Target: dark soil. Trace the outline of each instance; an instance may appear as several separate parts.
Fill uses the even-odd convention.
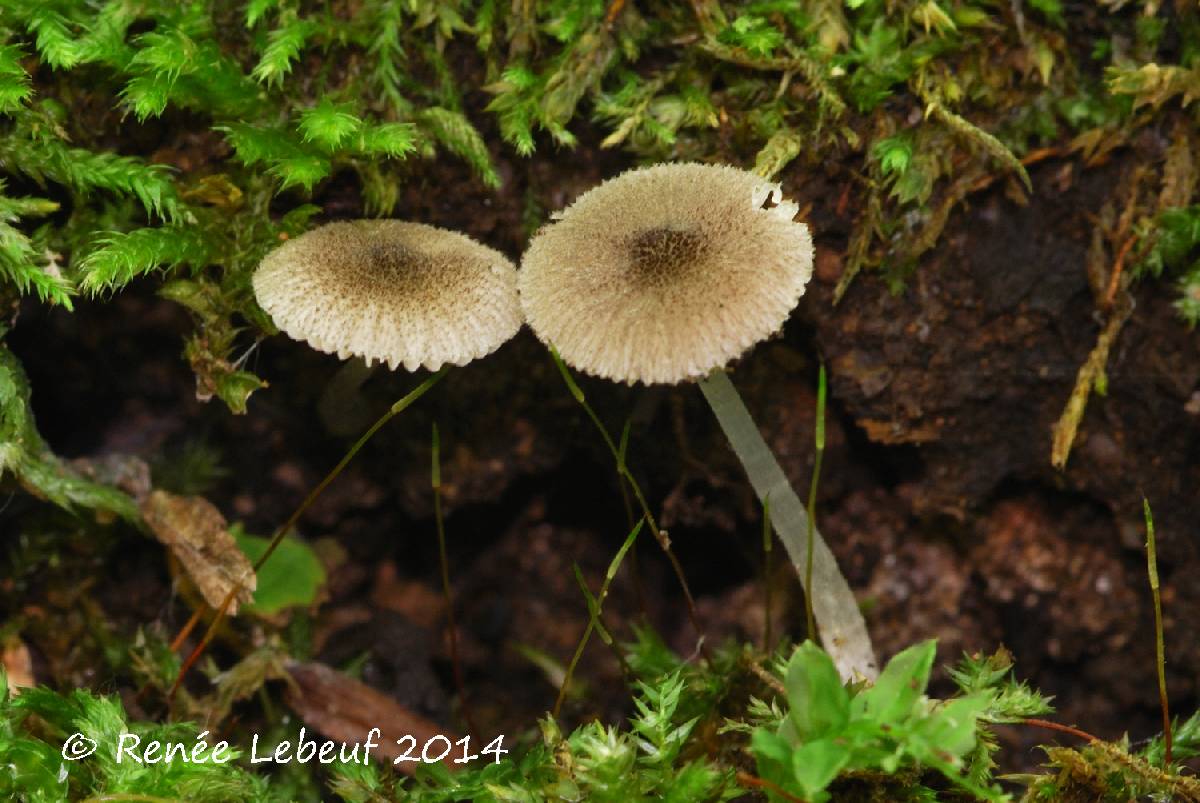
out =
[[[1018,674],[1056,698],[1060,719],[1107,738],[1149,736],[1159,729],[1150,603],[1142,547],[1141,497],[1150,497],[1158,524],[1171,693],[1179,712],[1196,708],[1200,638],[1196,500],[1200,474],[1200,340],[1176,321],[1166,282],[1135,285],[1136,309],[1112,353],[1107,397],[1091,399],[1067,472],[1050,467],[1051,430],[1100,328],[1084,265],[1094,213],[1121,172],[1120,162],[1096,169],[1058,162],[1033,173],[1037,193],[1022,207],[997,188],[976,195],[898,295],[873,274],[861,275],[838,307],[830,304],[853,209],[840,215],[829,201],[843,190],[836,180],[792,172],[784,185],[813,204],[819,275],[781,338],[756,349],[733,375],[794,483],[808,487],[818,357],[829,367],[832,397],[821,501],[821,525],[867,608],[872,634],[885,658],[919,638],[938,637],[941,661],[1004,644],[1016,655]],[[341,557],[313,626],[315,654],[333,663],[367,655],[361,677],[427,717],[456,724],[429,483],[430,426],[441,427],[448,537],[466,683],[474,720],[483,732],[520,733],[553,703],[556,690],[520,647],[567,661],[587,619],[571,567],[577,561],[594,590],[628,527],[611,461],[536,340],[526,331],[493,357],[452,372],[435,391],[385,429],[303,521],[302,535]],[[360,425],[416,384],[418,377],[378,372],[329,419],[317,406],[339,362],[279,336],[262,343],[249,365],[272,385],[252,398],[246,417],[195,400],[193,377],[178,352],[190,323],[182,310],[136,288],[108,304],[85,303],[72,315],[29,306],[8,340],[31,374],[38,422],[55,450],[70,457],[118,452],[141,456],[170,478],[170,465],[202,444],[223,467],[204,494],[251,532],[268,533],[339,457]],[[586,378],[580,382],[611,430],[632,419],[630,461],[664,522],[695,592],[708,642],[763,637],[759,508],[695,387],[622,388]],[[527,238],[526,209],[552,210],[623,166],[617,158],[587,145],[527,163],[497,153],[506,185],[493,195],[453,161],[417,167],[395,215],[462,230],[516,257]],[[97,550],[91,595],[115,627],[176,629],[187,617],[160,544],[127,532],[115,548]],[[686,656],[697,646],[677,585],[656,545],[646,539],[637,550],[641,584],[622,571],[606,607],[608,625],[622,638],[642,612]],[[49,574],[27,594],[29,608],[54,624],[33,646],[41,681],[105,687],[105,678],[81,677],[72,636],[90,632],[88,622],[55,622],[53,610],[68,607]],[[589,691],[571,706],[570,716],[616,718],[626,697],[615,657],[595,638],[580,667]],[[798,590],[787,566],[776,566],[775,634],[803,635]],[[361,212],[356,187],[337,182],[316,200],[339,217]],[[1041,758],[1027,749],[1046,734],[1013,732],[1008,766],[1027,766]]]

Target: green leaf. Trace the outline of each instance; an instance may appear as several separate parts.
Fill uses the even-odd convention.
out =
[[[41,246],[13,224],[22,222],[21,218],[48,215],[58,210],[59,204],[48,199],[24,197],[12,198],[0,194],[0,278],[8,281],[22,293],[27,293],[31,288],[44,301],[61,305],[69,310],[73,308],[71,297],[75,290],[73,283],[60,273],[56,254]],[[4,190],[4,182],[0,179],[0,193]]]
[[[0,149],[0,167],[29,176],[40,183],[49,180],[65,185],[85,198],[95,189],[132,196],[140,202],[147,212],[170,221],[180,218],[182,210],[168,169],[160,165],[147,165],[138,158],[69,147],[60,140],[47,138],[36,141],[10,137]]]
[[[329,159],[313,154],[300,154],[286,158],[281,159],[268,170],[270,174],[280,179],[283,189],[299,186],[310,192],[316,183],[329,176],[332,171],[332,167]]]
[[[435,140],[444,147],[470,164],[487,186],[494,188],[500,186],[501,180],[492,163],[491,157],[483,138],[473,124],[460,112],[440,107],[431,107],[420,112],[417,118],[423,129]]]
[[[927,685],[936,651],[936,641],[930,640],[910,647],[898,654],[888,663],[873,686],[856,696],[852,704],[856,717],[861,716],[882,724],[899,722],[908,717],[917,701],[921,698]]]
[[[24,54],[18,45],[4,44],[0,46],[0,113],[7,113],[20,107],[32,95],[31,79],[19,62]]]
[[[316,106],[301,113],[299,127],[305,142],[314,142],[330,151],[336,150],[362,127],[362,122],[353,112],[353,105],[348,103],[336,104],[324,97]]]
[[[907,169],[912,158],[913,152],[911,137],[902,134],[877,141],[872,148],[872,154],[880,164],[880,172],[884,177],[893,174],[903,174]]]
[[[416,129],[412,124],[402,123],[383,123],[369,126],[361,132],[356,151],[365,155],[379,155],[397,158],[403,157],[416,150]]]
[[[1065,27],[1065,22],[1061,0],[1030,0],[1029,5],[1043,15],[1053,24],[1060,27]]]
[[[245,23],[247,28],[253,28],[259,20],[265,16],[267,12],[276,8],[280,5],[281,0],[251,0],[247,4],[245,14]]]
[[[986,695],[972,695],[954,699],[936,706],[928,716],[914,724],[912,735],[922,738],[928,747],[928,756],[935,757],[959,767],[961,757],[970,751],[975,745],[978,734],[978,721],[990,704]]]
[[[850,716],[850,699],[831,658],[811,641],[806,641],[797,648],[788,665],[785,683],[790,707],[789,718],[799,739],[803,743],[838,731],[846,725]]]
[[[289,536],[282,540],[269,560],[258,570],[253,602],[243,607],[244,610],[263,615],[271,615],[291,607],[312,605],[326,578],[323,565],[309,546],[303,541]],[[239,547],[252,562],[257,561],[265,551],[269,543],[269,539],[247,534],[240,525],[236,524],[229,528]]]
[[[217,396],[226,403],[230,410],[236,414],[244,414],[247,409],[248,398],[254,392],[267,386],[266,382],[251,372],[237,370],[221,374],[215,378],[215,388]]]
[[[79,43],[70,33],[68,20],[48,3],[35,6],[26,18],[27,30],[35,35],[35,44],[38,51],[47,64],[56,69],[68,69],[76,65],[81,59]]]
[[[850,759],[851,753],[847,746],[832,739],[819,739],[807,743],[796,749],[791,756],[791,768],[795,779],[803,791],[805,797],[812,801],[826,799],[828,795],[822,795],[824,791]]]
[[[81,288],[94,295],[122,287],[138,276],[157,270],[169,270],[184,264],[203,267],[210,257],[209,243],[196,227],[173,225],[154,228],[142,228],[126,233],[114,232],[101,235],[96,249],[87,254],[78,267],[82,275]]]
[[[308,20],[295,19],[270,32],[268,46],[264,49],[261,59],[252,72],[252,76],[257,80],[270,86],[278,86],[291,71],[293,63],[305,46],[309,37],[317,31],[316,23]]]

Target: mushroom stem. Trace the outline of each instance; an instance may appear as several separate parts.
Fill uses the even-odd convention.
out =
[[[878,669],[869,635],[857,602],[830,549],[815,528],[811,527],[803,504],[789,482],[751,417],[740,395],[723,369],[717,368],[698,384],[761,500],[769,499],[771,523],[787,551],[808,594],[825,649],[833,659],[844,680],[859,676],[872,680],[877,677]],[[806,567],[809,557],[809,532],[812,536],[812,580],[806,583]]]
[[[321,420],[327,431],[337,436],[348,436],[361,429],[370,418],[371,413],[361,391],[362,386],[374,373],[377,366],[368,364],[362,357],[354,357],[343,364],[325,386],[318,401],[317,408]]]

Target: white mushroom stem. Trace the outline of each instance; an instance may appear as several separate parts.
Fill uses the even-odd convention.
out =
[[[724,370],[717,368],[698,384],[761,500],[769,498],[771,522],[795,567],[803,586],[808,558],[809,521],[805,508],[755,424],[741,397]],[[811,530],[813,536],[811,588],[806,588],[823,645],[836,664],[843,679],[863,677],[874,681],[879,671],[869,635],[856,599],[829,548],[814,526]]]

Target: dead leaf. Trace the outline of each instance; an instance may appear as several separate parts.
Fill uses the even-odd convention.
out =
[[[71,467],[87,478],[98,483],[112,486],[130,495],[139,505],[144,502],[151,489],[151,472],[148,464],[136,456],[120,454],[109,454],[94,458],[78,458],[70,461]]]
[[[864,428],[869,439],[874,442],[885,444],[923,443],[939,440],[940,434],[939,427],[933,423],[928,423],[917,426],[911,426],[893,421],[870,419],[862,419],[857,422]]]
[[[144,519],[157,538],[171,550],[211,607],[219,608],[228,592],[237,585],[240,589],[228,611],[230,615],[236,614],[238,605],[251,602],[256,584],[256,578],[251,564],[228,531],[226,520],[212,504],[202,497],[181,497],[156,489],[142,502],[141,511]]]
[[[405,755],[420,756],[422,748],[432,738],[442,736],[454,745],[461,737],[450,730],[414,713],[383,693],[323,664],[295,662],[287,666],[293,684],[289,688],[285,699],[300,718],[331,740],[352,744],[364,742],[371,728],[379,728],[378,754],[393,760]],[[401,760],[392,766],[402,772],[412,774],[419,762]],[[450,760],[461,752],[452,750],[441,763],[447,769],[453,770],[459,767]],[[430,748],[431,752],[440,753],[445,744],[439,737]]]
[[[37,685],[33,669],[33,662],[27,646],[19,639],[14,637],[5,642],[0,650],[0,662],[6,674],[9,688],[31,688]]]

